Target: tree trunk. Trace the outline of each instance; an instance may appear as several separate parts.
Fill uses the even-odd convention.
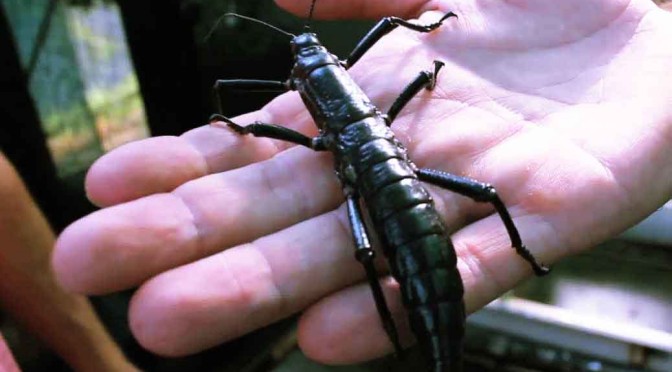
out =
[[[152,135],[179,134],[195,126],[205,124],[207,117],[207,98],[202,97],[200,89],[196,47],[194,42],[192,21],[182,13],[179,0],[117,0],[122,15],[129,46],[145,106],[148,122]]]

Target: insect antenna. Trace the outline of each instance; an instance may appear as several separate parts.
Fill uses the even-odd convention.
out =
[[[226,13],[219,17],[211,29],[205,37],[203,41],[207,41],[218,27],[225,17],[234,17],[249,21],[251,21],[265,26],[283,34],[292,38],[296,37],[296,35],[292,34],[266,22],[262,21],[258,19],[242,15],[235,13]]]
[[[314,12],[315,6],[317,0],[312,0],[307,19],[307,22],[304,28],[305,28],[306,31],[310,31],[311,27],[311,24]]]

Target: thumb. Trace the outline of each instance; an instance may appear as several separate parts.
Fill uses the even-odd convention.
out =
[[[321,0],[316,2],[314,13],[314,17],[318,19],[331,19],[378,18],[392,15],[407,18],[412,18],[418,16],[421,12],[429,9],[422,9],[430,2],[426,0]],[[275,0],[278,5],[288,11],[300,17],[307,17],[313,0]]]

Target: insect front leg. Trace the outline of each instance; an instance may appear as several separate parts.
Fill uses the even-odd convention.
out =
[[[420,180],[449,190],[471,198],[478,202],[487,202],[492,204],[499,215],[506,228],[513,247],[519,255],[529,263],[537,276],[547,275],[550,271],[549,268],[539,263],[529,250],[523,244],[520,235],[506,207],[497,194],[493,186],[488,184],[479,182],[475,180],[432,169],[420,169],[416,173]]]
[[[371,246],[359,203],[359,197],[352,192],[346,191],[346,200],[348,212],[348,217],[356,249],[355,257],[364,267],[369,285],[372,291],[377,310],[384,328],[394,348],[397,355],[401,355],[402,349],[396,328],[382,291],[374,265],[375,252]]]
[[[215,114],[211,116],[210,121],[213,124],[218,121],[224,121],[227,126],[240,135],[252,134],[256,137],[271,138],[285,141],[310,148],[316,151],[322,151],[326,150],[322,137],[318,136],[313,138],[307,136],[301,133],[280,125],[257,122],[243,126],[237,124],[227,117],[220,114]]]
[[[290,90],[289,86],[286,82],[266,80],[240,79],[232,80],[217,80],[213,88],[216,96],[219,112],[210,116],[210,122],[214,124],[215,122],[222,121],[226,123],[229,128],[242,135],[251,134],[257,137],[271,138],[285,141],[308,147],[317,151],[321,151],[326,150],[321,137],[310,138],[301,133],[279,125],[256,122],[245,126],[241,126],[222,114],[221,100],[221,93],[225,90],[233,91],[256,92],[284,92]]]
[[[281,93],[290,90],[287,82],[267,80],[241,79],[232,79],[230,80],[217,80],[213,87],[214,94],[219,115],[223,112],[222,103],[222,96],[224,91],[255,92],[274,92]],[[210,121],[214,121],[213,120],[217,114],[211,116]]]
[[[398,114],[414,96],[424,88],[430,90],[434,88],[436,84],[436,78],[440,69],[445,65],[443,62],[438,61],[434,61],[434,71],[423,71],[408,85],[405,88],[393,103],[386,115],[386,121],[389,127]]]
[[[348,68],[355,64],[363,55],[367,51],[378,41],[384,36],[399,26],[418,32],[426,33],[434,30],[441,26],[446,19],[450,17],[457,17],[457,15],[451,12],[449,12],[442,17],[439,21],[428,25],[420,25],[409,22],[401,18],[395,17],[386,17],[382,19],[363,37],[344,62],[345,67]]]

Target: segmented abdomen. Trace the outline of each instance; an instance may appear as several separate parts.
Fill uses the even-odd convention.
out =
[[[355,131],[369,133],[358,137],[359,141],[347,157],[357,175],[358,190],[363,197],[388,261],[393,275],[400,285],[404,305],[409,313],[410,324],[426,360],[432,361],[431,371],[459,371],[461,367],[462,344],[464,336],[465,317],[462,280],[456,267],[456,256],[447,231],[427,191],[417,178],[411,164],[406,157],[406,151],[393,136],[379,128],[364,128],[363,124],[357,123],[345,128],[344,132]]]

